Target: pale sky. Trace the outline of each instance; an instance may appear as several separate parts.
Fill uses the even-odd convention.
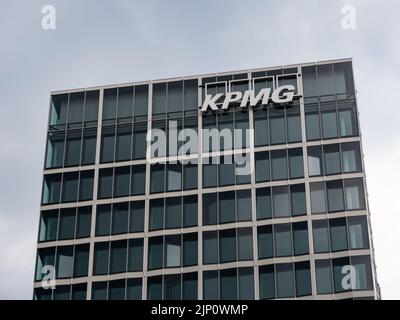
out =
[[[400,241],[400,206],[397,201],[400,177],[398,166],[400,162],[400,110],[394,97],[400,88],[399,76],[400,72],[400,22],[398,15],[400,4],[399,0],[296,0],[242,1],[238,0],[98,1],[92,0],[78,1],[0,0],[0,249],[0,299],[31,299],[35,259],[49,98],[50,91],[56,90],[214,72],[253,68],[349,57],[353,58],[364,151],[378,277],[383,299],[400,299],[400,261],[398,245]],[[43,5],[53,5],[56,10],[56,30],[44,30],[41,25]],[[355,30],[342,29],[342,7],[349,4],[354,6],[356,15]]]

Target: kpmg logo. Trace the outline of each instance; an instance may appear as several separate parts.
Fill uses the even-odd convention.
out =
[[[273,92],[271,88],[262,88],[256,93],[254,89],[246,90],[244,92],[238,91],[232,91],[225,93],[218,93],[214,95],[206,94],[203,104],[200,108],[201,113],[207,111],[209,108],[215,111],[228,109],[230,105],[235,104],[240,105],[241,108],[249,107],[253,107],[260,103],[266,105],[271,99],[274,104],[281,105],[285,105],[293,101],[296,89],[294,85],[283,85],[276,88]],[[225,97],[221,105],[220,101],[225,95]]]

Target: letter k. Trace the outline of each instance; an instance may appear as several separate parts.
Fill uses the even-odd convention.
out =
[[[222,97],[224,95],[221,93],[219,93],[213,96],[211,95],[206,95],[204,102],[201,108],[202,113],[203,112],[207,110],[209,106],[212,110],[218,110],[218,108],[216,105],[216,101]]]

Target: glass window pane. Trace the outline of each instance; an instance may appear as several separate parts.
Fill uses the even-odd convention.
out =
[[[81,283],[83,284],[78,284],[72,285],[72,291],[71,300],[79,300],[81,301],[86,300],[87,292],[87,284],[85,283]]]
[[[168,86],[167,91],[168,96],[167,103],[167,108],[169,113],[172,112],[182,112],[183,106],[183,81],[175,81],[173,82],[168,82],[167,85]]]
[[[359,143],[357,142],[352,142],[350,143],[345,143],[341,144],[343,172],[347,173],[348,172],[357,172],[361,171],[361,159]]]
[[[325,172],[327,175],[332,174],[337,174],[341,173],[340,157],[339,146],[338,144],[332,144],[328,145],[325,145],[324,148],[325,169]]]
[[[329,244],[328,221],[329,220],[315,220],[317,221],[313,221],[313,228],[314,248],[315,253],[328,252],[330,247]]]
[[[288,108],[286,109],[287,115],[287,133],[288,143],[295,142],[300,142],[302,139],[301,127],[300,110],[299,106],[293,106],[292,108]]]
[[[99,97],[99,91],[97,90],[95,91],[90,91],[86,92],[86,98],[85,105],[84,118],[85,122],[94,121],[92,122],[96,121],[97,122],[98,117]]]
[[[79,245],[75,246],[74,268],[74,277],[80,277],[87,276],[88,274],[88,270],[89,250],[89,244],[85,244],[83,245]]]
[[[315,183],[310,183],[311,203],[311,209],[312,213],[322,213],[327,212],[326,204],[325,187],[325,183],[323,182],[317,182]]]
[[[129,207],[128,203],[119,203],[113,205],[112,227],[112,234],[120,234],[127,233],[128,229],[128,215]]]
[[[237,221],[247,221],[252,219],[252,207],[251,194],[251,190],[239,190],[236,192],[237,202]]]
[[[129,239],[128,256],[128,272],[140,271],[143,270],[143,239]]]
[[[116,111],[117,90],[117,88],[113,88],[109,89],[105,89],[104,91],[103,112],[102,119],[104,120],[115,119]]]
[[[305,185],[303,184],[298,184],[296,185],[291,185],[290,187],[291,203],[291,210],[292,216],[295,216],[302,215],[306,214],[306,208],[305,189]]]
[[[223,223],[234,222],[235,220],[235,192],[233,191],[229,191],[231,192],[227,192],[219,193],[219,223]]]
[[[58,285],[54,290],[53,296],[53,300],[70,300],[71,286],[69,285]]]
[[[179,164],[168,164],[167,167],[167,183],[168,191],[172,191],[181,190],[182,188],[182,167],[181,163],[177,163]]]
[[[184,83],[184,105],[185,111],[188,110],[196,110],[197,112],[198,104],[198,80],[196,79],[191,79],[189,80],[185,80]]]
[[[209,194],[203,194],[203,224],[205,225],[216,224],[217,222],[217,193],[211,193]]]
[[[275,151],[271,151],[272,171],[272,179],[275,180],[279,180],[286,179],[288,178],[287,165],[287,159],[286,150],[273,150]]]
[[[339,218],[337,219],[333,219],[329,220],[330,229],[331,243],[331,247],[332,251],[339,251],[346,250],[348,249],[347,242],[346,220],[345,218]]]
[[[310,262],[308,261],[304,261],[306,262],[301,262],[295,263],[296,288],[296,295],[297,297],[302,296],[311,295],[311,281]]]
[[[142,279],[138,278],[130,278],[132,279],[127,279],[126,298],[128,300],[141,300],[142,298]]]
[[[330,260],[316,260],[315,263],[316,270],[317,292],[319,294],[327,294],[332,293],[332,275],[331,264]]]
[[[164,300],[180,300],[181,298],[181,275],[179,274],[176,274],[172,275],[165,275],[164,278]]]
[[[219,299],[218,271],[204,271],[203,274],[203,299],[206,300],[215,300]]]
[[[257,218],[258,220],[263,219],[267,219],[272,217],[272,213],[271,198],[270,188],[258,188],[260,189],[256,189],[256,198],[257,214]]]
[[[274,225],[274,234],[275,252],[275,256],[278,257],[288,256],[292,255],[292,246],[291,231],[290,224],[276,224],[278,225]]]
[[[44,272],[42,273],[44,266],[50,266],[54,267],[55,265],[55,247],[50,247],[52,248],[46,248],[38,249],[37,261],[36,266],[36,273],[35,280],[37,281],[42,280],[44,276],[46,273]]]
[[[94,252],[94,262],[93,271],[94,275],[97,275],[108,274],[109,249],[109,242],[103,242],[99,243],[95,243]]]
[[[115,273],[126,272],[126,265],[127,245],[127,241],[125,240],[120,240],[122,241],[117,241],[111,242],[111,246],[110,267],[110,273]]]
[[[269,108],[270,129],[271,143],[272,144],[279,144],[286,143],[285,128],[285,126],[284,109]]]
[[[58,210],[53,210],[51,211],[45,211],[41,212],[40,226],[39,237],[39,241],[49,241],[56,240],[57,233],[58,219]]]
[[[164,225],[164,199],[154,199],[150,200],[150,211],[149,224],[149,228],[150,230],[154,230],[163,229]]]
[[[242,300],[254,300],[254,282],[253,267],[248,267],[250,268],[240,268],[238,269],[239,275],[239,299]]]
[[[129,195],[130,177],[130,167],[117,167],[116,169],[115,167],[114,188],[114,197],[118,197],[127,196]]]
[[[343,267],[350,265],[349,259],[350,258],[347,257],[343,258],[332,259],[333,269],[334,283],[335,293],[347,291],[346,290],[342,285],[343,281],[343,278],[347,275],[342,273],[343,269]]]
[[[198,173],[198,169],[197,164],[185,164],[187,165],[183,165],[184,179],[184,189],[187,190],[192,189],[196,189],[198,185],[197,179]]]
[[[109,282],[108,297],[109,300],[125,300],[125,280],[115,280]]]
[[[144,228],[144,215],[145,205],[144,201],[138,201],[134,202],[131,202],[130,204],[129,231],[130,232],[143,232]]]
[[[335,180],[333,181],[327,181],[326,184],[328,199],[328,204],[329,212],[333,212],[342,211],[344,210],[343,187],[342,180]]]
[[[79,173],[77,172],[71,172],[69,173],[65,173],[63,177],[62,196],[62,202],[73,202],[77,201],[78,193],[78,183]]]
[[[107,282],[93,282],[92,287],[92,300],[107,300]]]
[[[72,276],[73,260],[73,246],[65,246],[63,247],[58,247],[57,250],[57,258],[56,262],[57,266],[57,277],[58,279],[63,278],[68,278]]]
[[[287,298],[294,297],[294,283],[293,264],[289,263],[290,264],[278,264],[276,265],[276,269],[277,275],[276,273],[277,293],[277,298]]]
[[[79,198],[79,200],[83,201],[86,200],[92,200],[93,196],[93,187],[94,175],[94,171],[82,171],[80,174]]]
[[[198,288],[197,287],[197,272],[195,273],[189,273],[183,274],[182,295],[182,299],[185,300],[197,300],[198,297],[197,292]]]
[[[179,267],[181,264],[181,235],[177,236],[173,235],[175,236],[166,236],[165,239],[165,267]]]
[[[358,127],[356,110],[355,105],[355,101],[345,101],[341,102],[338,102],[339,117],[340,135],[342,137],[350,136],[354,136],[358,134]]]
[[[157,83],[153,84],[153,100],[152,113],[155,114],[161,114],[166,112],[166,83]]]
[[[274,218],[281,217],[287,217],[290,215],[289,204],[289,191],[287,186],[280,186],[278,187],[272,187],[273,201]]]
[[[268,145],[269,143],[269,133],[268,118],[267,109],[258,109],[260,110],[255,110],[253,113],[254,125],[254,144],[256,147],[261,146]]]
[[[52,98],[51,108],[50,121],[50,125],[52,126],[61,125],[66,123],[67,116],[68,102],[68,94],[62,94],[58,95],[53,95]]]
[[[100,161],[101,163],[110,162],[114,161],[114,157],[115,131],[115,126],[103,126],[102,128],[101,145],[101,150]]]
[[[351,62],[346,62],[344,63],[336,63],[332,66],[334,66],[335,82],[335,90],[336,94],[349,93],[354,93],[353,76]]]
[[[171,228],[180,228],[182,225],[182,198],[180,197],[175,197],[173,198],[167,198],[166,201],[165,222],[165,227],[166,229]]]
[[[348,179],[344,180],[345,187],[346,209],[347,210],[364,210],[365,208],[365,199],[364,194],[363,179],[361,178],[357,178],[353,179]]]
[[[186,266],[197,265],[197,260],[198,256],[197,249],[197,233],[192,233],[188,234],[184,234],[183,237],[183,266]]]
[[[67,209],[61,209],[60,213],[59,232],[58,239],[61,240],[69,239],[73,239],[75,234],[75,232],[76,208],[69,208]]]
[[[316,140],[320,139],[320,120],[318,108],[318,105],[312,105],[308,106],[308,109],[312,109],[306,113],[306,129],[307,139],[308,141],[312,140]]]
[[[116,143],[116,161],[123,161],[130,160],[131,158],[131,148],[132,142],[131,144],[132,134],[132,126],[129,122],[129,124],[125,124],[119,125],[117,128]]]
[[[96,236],[107,235],[111,234],[110,233],[111,217],[111,205],[101,205],[97,207],[96,226]]]
[[[221,158],[220,156],[219,173],[219,186],[224,186],[231,185],[235,184],[235,171],[234,160],[232,156],[222,156]]]
[[[368,233],[368,229],[366,216],[359,216],[355,217],[348,217],[349,238],[350,248],[353,249],[367,249],[369,246]]]
[[[106,169],[100,169],[99,174],[99,184],[98,197],[101,198],[108,198],[112,197],[112,190],[113,186],[112,181],[113,183],[113,171],[110,167]]]
[[[372,290],[373,288],[371,265],[370,257],[368,256],[352,256],[351,259],[351,263],[352,265],[355,269],[355,289],[358,290]]]
[[[146,158],[147,142],[146,143],[147,128],[147,124],[145,123],[135,123],[134,126],[132,144],[133,142],[132,151],[132,158],[135,159],[142,159]]]
[[[140,195],[145,194],[145,189],[146,169],[146,165],[136,165],[131,167],[132,172],[131,173],[131,195]]]
[[[321,146],[310,146],[312,147],[308,147],[308,164],[309,176],[318,176],[323,174],[324,173],[323,166],[322,151]]]
[[[273,244],[272,227],[271,225],[268,225],[264,226],[259,226],[257,230],[258,230],[258,257],[259,259],[272,258],[274,253],[273,252]]]
[[[293,232],[294,254],[297,255],[308,254],[309,252],[308,239],[308,231],[307,222],[300,222],[292,224],[293,230]]]
[[[269,152],[259,152],[255,153],[255,172],[256,182],[260,182],[269,181],[270,179],[270,173],[269,156]]]
[[[158,276],[149,277],[147,283],[147,299],[150,300],[161,300],[162,298],[162,275]]]
[[[46,168],[58,168],[63,166],[64,155],[65,131],[61,132],[56,131],[56,132],[48,132],[48,138],[46,154]]]
[[[208,187],[215,187],[217,186],[218,174],[217,168],[218,158],[203,158],[203,187],[207,188]]]
[[[203,232],[203,263],[205,264],[209,264],[218,263],[218,242],[217,231],[211,231],[207,232]]]
[[[317,65],[318,86],[319,90],[319,94],[320,96],[334,94],[334,88],[335,88],[334,84],[333,69],[333,65],[331,64],[325,64],[323,65]]]
[[[64,165],[67,166],[75,166],[79,165],[80,161],[81,143],[81,136],[82,132],[79,128],[78,130],[69,130],[67,133],[66,145],[65,156],[65,161]]]
[[[234,229],[230,229],[226,230],[223,230],[219,231],[219,243],[220,253],[219,251],[220,257],[220,263],[228,262],[237,260],[236,259],[236,230]]]
[[[149,243],[148,262],[148,269],[157,269],[162,268],[163,264],[163,238],[164,237],[160,236],[159,237],[155,237],[149,238]]]
[[[338,136],[337,122],[337,118],[336,107],[335,103],[332,103],[328,102],[330,103],[321,104],[321,117],[323,136],[324,139],[334,138]]]
[[[317,87],[316,70],[315,66],[310,66],[308,67],[303,67],[302,70],[303,88],[303,92],[305,97],[310,97],[317,96]]]
[[[165,191],[164,190],[164,169],[165,165],[163,164],[154,164],[152,165],[151,166],[151,193],[156,193]]]
[[[183,225],[184,227],[197,226],[198,222],[198,215],[197,196],[185,196],[187,197],[183,197]]]
[[[221,270],[220,273],[220,299],[223,300],[237,300],[237,269],[228,269],[226,270]]]
[[[238,260],[252,260],[253,258],[253,239],[252,228],[239,228],[238,230],[237,228],[238,238]]]
[[[147,119],[148,107],[148,85],[146,84],[144,85],[135,86],[134,101],[134,113],[135,117],[140,116],[146,116]]]
[[[259,281],[260,299],[274,299],[275,297],[275,286],[274,265],[266,265],[264,266],[260,266],[259,269]]]
[[[302,149],[301,148],[297,148],[295,149],[289,149],[288,152],[289,156],[289,160],[290,178],[294,179],[295,178],[300,178],[304,177],[303,155]]]
[[[118,119],[119,117],[121,121],[124,117],[129,119],[126,121],[130,121],[129,117],[132,117],[133,109],[133,87],[121,87],[119,88],[118,89],[118,96],[117,113]]]

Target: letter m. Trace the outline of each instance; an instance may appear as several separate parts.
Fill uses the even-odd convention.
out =
[[[243,96],[242,103],[241,101],[240,107],[245,108],[248,103],[249,102],[250,102],[250,106],[253,107],[257,105],[260,100],[262,100],[262,104],[266,105],[268,102],[270,95],[271,89],[269,88],[262,88],[256,96],[254,90],[246,90]]]

